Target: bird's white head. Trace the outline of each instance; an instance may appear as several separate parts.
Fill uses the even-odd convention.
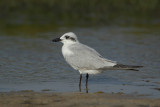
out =
[[[67,44],[65,43],[69,44],[73,44],[77,42],[79,42],[76,35],[72,32],[69,32],[64,34],[59,38],[57,38],[51,41],[55,42],[59,42],[59,41],[63,43],[63,44]]]

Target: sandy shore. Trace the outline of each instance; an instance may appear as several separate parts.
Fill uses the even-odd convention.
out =
[[[0,93],[0,107],[160,107],[160,99],[144,98],[137,96],[136,97],[132,95],[115,94],[99,93],[57,93],[46,93],[34,92],[30,91],[26,92],[20,91],[22,92],[14,92],[4,93]]]

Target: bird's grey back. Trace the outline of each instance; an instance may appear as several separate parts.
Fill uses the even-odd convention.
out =
[[[79,43],[74,43],[76,44],[71,45],[68,47],[71,52],[72,50],[73,54],[69,55],[66,55],[64,56],[66,60],[74,69],[79,70],[98,70],[99,68],[103,68],[110,67],[116,64],[116,62],[108,60],[102,57],[98,52],[91,48],[83,44]]]

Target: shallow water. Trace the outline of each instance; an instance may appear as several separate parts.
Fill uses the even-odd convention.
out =
[[[52,43],[51,41],[52,39],[60,36],[64,33],[70,31],[75,32],[78,36],[79,40],[83,43],[88,45],[94,48],[105,57],[123,64],[138,65],[145,66],[139,71],[121,71],[123,70],[115,71],[106,71],[100,74],[96,75],[90,75],[89,80],[89,92],[96,92],[100,91],[108,93],[116,93],[120,92],[128,94],[146,95],[150,97],[160,98],[160,91],[158,90],[160,87],[160,65],[160,48],[159,50],[160,42],[160,31],[158,30],[146,28],[122,27],[102,27],[100,28],[62,28],[57,31],[41,33],[40,32],[38,37],[25,36],[0,35],[0,92],[18,91],[23,90],[45,91],[45,90],[53,92],[75,92],[79,91],[78,85],[79,79],[79,72],[71,68],[64,60],[61,53],[61,43]],[[82,87],[82,91],[85,92],[85,75],[83,75]]]

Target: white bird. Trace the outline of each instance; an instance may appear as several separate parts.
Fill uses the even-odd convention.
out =
[[[59,38],[54,39],[51,41],[55,42],[59,42],[59,41],[63,43],[62,49],[62,53],[64,57],[68,64],[74,68],[74,69],[79,71],[80,72],[80,76],[79,87],[81,92],[81,84],[82,74],[86,74],[86,89],[88,89],[88,80],[89,74],[95,74],[100,73],[106,70],[130,70],[139,71],[135,68],[139,68],[143,66],[138,66],[126,65],[120,64],[115,61],[112,61],[107,59],[103,57],[95,50],[94,49],[87,46],[79,42],[77,37],[73,32],[70,32],[66,33]]]

